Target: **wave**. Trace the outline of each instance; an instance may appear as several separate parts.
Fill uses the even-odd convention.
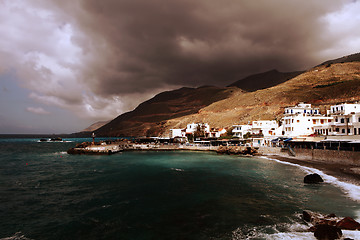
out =
[[[183,172],[184,170],[185,169],[172,168],[171,169],[171,170],[180,171],[178,172]]]
[[[324,180],[325,181],[335,186],[340,188],[348,197],[355,201],[360,202],[360,186],[354,184],[341,181],[335,177],[329,175],[324,173],[323,171],[317,169],[304,166],[297,164],[279,160],[263,156],[260,157],[263,158],[270,160],[275,161],[279,163],[298,167],[305,171],[305,172],[309,174],[314,173],[321,175]]]
[[[243,228],[239,228],[233,231],[232,238],[233,240],[248,239],[252,239],[281,240],[316,240],[313,232],[308,231],[309,227],[307,224],[297,223],[282,224],[278,224],[270,226],[254,227],[249,229]],[[342,235],[343,233],[342,239],[346,238],[355,239],[360,239],[360,231],[342,230]],[[282,228],[282,231],[278,230]],[[266,233],[271,232],[273,233]]]
[[[0,240],[33,240],[31,239],[26,237],[20,232],[18,232],[13,235],[14,236],[2,238]]]

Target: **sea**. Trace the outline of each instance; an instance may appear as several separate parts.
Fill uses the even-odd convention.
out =
[[[221,155],[210,152],[171,151],[167,152],[123,152],[118,154],[97,156],[87,155],[70,155],[65,152],[78,143],[92,140],[81,138],[71,138],[58,142],[40,142],[38,138],[2,138],[0,144],[0,239],[122,239],[127,240],[176,239],[315,239],[312,232],[308,232],[309,225],[301,219],[303,209],[327,214],[334,213],[338,216],[349,216],[360,221],[360,186],[342,182],[317,170],[264,157],[249,157],[234,155]],[[303,183],[304,175],[315,172],[324,177],[325,183],[313,185]],[[343,231],[344,237],[360,239],[359,232]]]

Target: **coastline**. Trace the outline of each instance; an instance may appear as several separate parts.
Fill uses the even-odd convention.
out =
[[[328,175],[335,177],[340,181],[353,184],[359,186],[360,186],[360,171],[353,171],[360,168],[348,164],[332,163],[326,163],[322,161],[310,160],[305,160],[300,158],[294,157],[287,157],[274,154],[261,154],[257,156],[263,156],[269,158],[275,159],[280,161],[294,164],[319,170]]]

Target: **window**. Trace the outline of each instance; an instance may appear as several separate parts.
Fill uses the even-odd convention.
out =
[[[351,133],[351,129],[347,129],[347,133]]]
[[[360,122],[360,116],[358,119],[358,122]]]
[[[357,130],[358,129],[354,128],[354,135],[357,135]]]
[[[338,122],[338,118],[335,118],[335,122]]]
[[[345,121],[345,119],[343,118],[341,118],[341,123],[344,123]]]
[[[337,128],[336,127],[335,132],[339,132],[339,128]]]
[[[324,120],[322,118],[320,121],[321,124],[324,124]]]
[[[350,119],[348,118],[346,118],[346,119],[346,120],[348,124]]]
[[[342,133],[345,133],[345,129],[342,129]]]

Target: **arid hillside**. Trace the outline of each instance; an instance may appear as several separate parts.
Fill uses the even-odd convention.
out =
[[[229,87],[234,86],[241,88],[241,89],[249,92],[267,88],[272,87],[287,81],[295,77],[304,72],[305,71],[287,72],[280,72],[274,69],[269,71],[252,75],[237,81],[229,85]]]
[[[211,103],[219,101],[228,97],[235,91],[242,91],[235,87],[231,88],[223,88],[207,86],[203,87],[195,88],[183,88],[171,91],[162,92],[151,99],[140,104],[137,108],[130,112],[125,113],[119,116],[107,124],[95,131],[97,136],[154,136],[161,134],[166,120],[172,119],[196,113],[201,109],[211,104]]]
[[[343,63],[328,63],[314,68],[282,84],[269,88],[253,92],[235,91],[231,97],[214,103],[201,109],[197,113],[169,120],[164,125],[162,131],[166,135],[171,128],[184,128],[188,123],[195,122],[205,122],[209,123],[211,127],[229,127],[235,124],[245,124],[249,121],[258,120],[263,120],[280,119],[283,111],[283,107],[294,105],[300,102],[304,102],[311,103],[318,106],[323,110],[333,104],[344,102],[352,102],[360,100],[360,62],[347,62]]]
[[[197,88],[184,88],[160,93],[153,98],[140,104],[137,108],[130,112],[124,113],[94,132],[99,136],[167,136],[170,128],[184,128],[188,124],[194,122],[204,122],[209,123],[211,127],[230,127],[235,124],[244,124],[254,120],[269,120],[281,118],[284,107],[294,105],[300,102],[306,102],[318,106],[324,112],[330,105],[345,102],[354,102],[360,100],[360,54],[355,54],[325,62],[305,72],[282,73],[275,71],[271,71],[250,76],[233,84],[238,87],[231,87],[223,88],[206,86]],[[279,82],[283,83],[262,90],[262,82],[267,82],[273,85]],[[291,74],[295,75],[289,80],[285,81]],[[247,81],[259,82],[258,84],[247,83]],[[241,89],[248,87],[248,92]]]

